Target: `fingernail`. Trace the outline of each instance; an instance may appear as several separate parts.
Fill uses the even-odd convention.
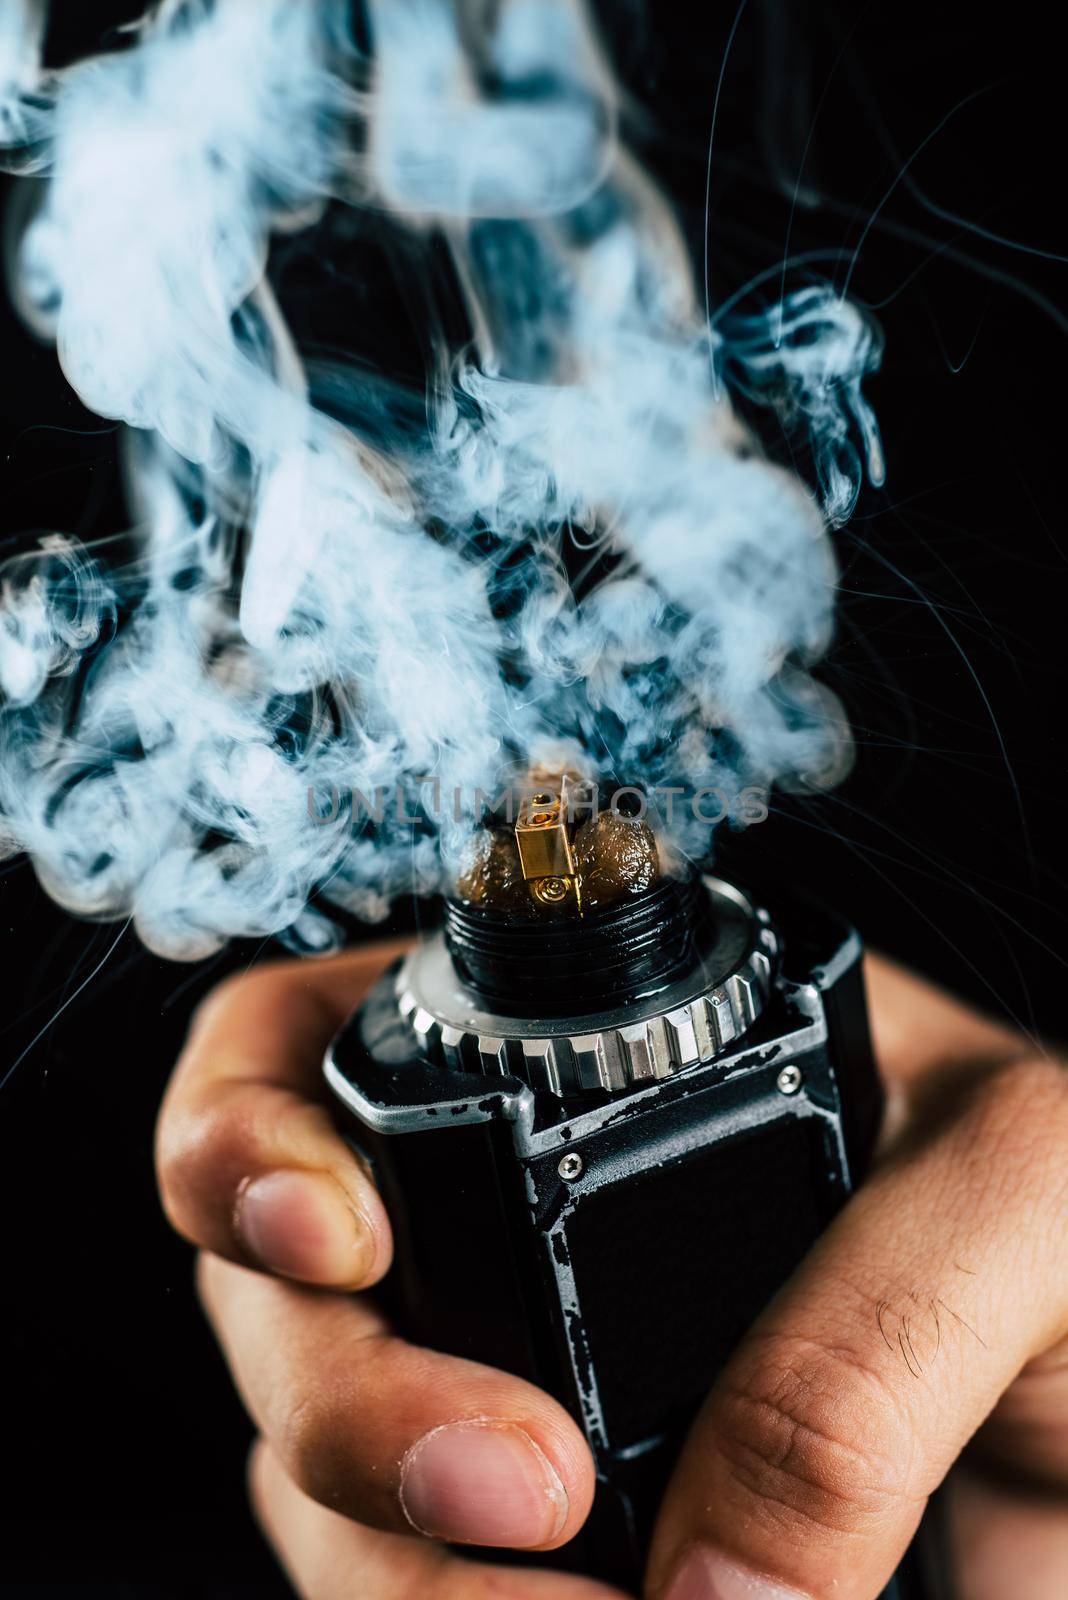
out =
[[[561,1530],[568,1513],[568,1499],[563,1483],[543,1452],[523,1430],[513,1425],[475,1422],[448,1424],[429,1433],[412,1447],[403,1463],[400,1494],[404,1513],[418,1532],[457,1542],[520,1548],[540,1547]]]
[[[234,1225],[246,1252],[260,1265],[284,1276],[319,1285],[351,1285],[365,1278],[375,1249],[370,1231],[338,1183],[326,1172],[278,1170],[247,1182],[239,1192]]]
[[[688,1551],[665,1594],[664,1600],[807,1600],[800,1592],[781,1585],[749,1569],[742,1567],[709,1548],[696,1546]]]

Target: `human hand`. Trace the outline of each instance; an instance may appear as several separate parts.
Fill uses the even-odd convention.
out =
[[[382,968],[402,947],[377,946],[323,962],[276,963],[222,985],[200,1008],[161,1110],[157,1146],[161,1194],[172,1224],[201,1248],[198,1287],[239,1389],[262,1437],[250,1465],[253,1506],[301,1595],[325,1600],[620,1600],[614,1589],[561,1574],[510,1570],[464,1561],[438,1541],[549,1550],[573,1537],[593,1500],[594,1470],[584,1436],[561,1406],[528,1383],[474,1363],[415,1348],[391,1332],[366,1290],[386,1273],[392,1256],[388,1220],[371,1180],[334,1127],[319,1082],[325,1047]]]
[[[928,1499],[969,1444],[970,1469],[953,1474],[948,1519],[956,1600],[1064,1600],[1068,1584],[1068,1074],[1022,1039],[884,960],[868,956],[866,971],[875,1053],[890,1097],[882,1150],[874,1171],[738,1348],[698,1417],[665,1497],[651,1555],[648,1593],[661,1600],[871,1600],[881,1593],[912,1537]]]
[[[1068,1485],[1068,1241],[1064,1237],[1068,1079],[1015,1036],[877,958],[867,964],[877,1053],[891,1092],[891,1136],[877,1170],[736,1353],[699,1418],[666,1499],[651,1557],[649,1594],[674,1600],[788,1600],[791,1595],[866,1600],[878,1593],[912,1534],[925,1500],[980,1424],[982,1456],[1057,1494]],[[370,1287],[390,1264],[389,1224],[371,1182],[334,1129],[319,1087],[319,1063],[328,1040],[391,953],[377,948],[318,963],[273,965],[222,987],[201,1010],[161,1113],[158,1164],[166,1208],[177,1228],[205,1248],[200,1288],[240,1388],[263,1436],[251,1474],[255,1506],[300,1592],[317,1600],[514,1596],[518,1600],[607,1600],[613,1590],[560,1574],[473,1565],[412,1531],[455,1542],[552,1550],[579,1529],[592,1499],[593,1465],[581,1434],[562,1407],[519,1379],[404,1344],[366,1297],[325,1292]],[[964,1600],[1062,1600],[1068,1586],[1068,1532],[1058,1502],[1026,1506],[973,1483],[958,1503],[984,1559],[965,1574]],[[1048,1588],[1021,1589],[1036,1560],[1049,1563]]]

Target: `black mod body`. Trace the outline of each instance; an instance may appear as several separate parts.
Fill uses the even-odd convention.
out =
[[[547,1069],[537,1025],[560,1032],[560,1019],[523,1021],[524,1039],[505,1040],[486,1070],[496,1040],[483,1038],[479,1071],[465,1070],[455,1033],[447,1038],[400,1000],[406,980],[387,974],[334,1044],[325,1070],[346,1115],[348,1136],[370,1163],[392,1218],[397,1258],[384,1287],[396,1322],[413,1340],[518,1373],[557,1397],[584,1427],[598,1466],[598,1494],[587,1526],[568,1546],[540,1559],[639,1591],[652,1522],[687,1426],[734,1346],[846,1199],[869,1160],[880,1117],[881,1097],[868,1036],[858,939],[840,920],[788,894],[779,894],[753,928],[765,951],[759,1011],[736,1040],[680,1071],[580,1093]],[[570,1020],[572,1044],[592,1036],[604,1016]],[[887,1594],[910,1600],[921,1591],[903,1572]]]

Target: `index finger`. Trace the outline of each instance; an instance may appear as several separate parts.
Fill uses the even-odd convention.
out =
[[[199,1008],[161,1108],[156,1137],[157,1170],[164,1209],[175,1228],[196,1244],[241,1265],[259,1267],[312,1284],[353,1289],[378,1280],[388,1268],[392,1242],[384,1206],[360,1162],[336,1130],[320,1089],[319,1065],[331,1037],[383,969],[406,947],[402,942],[369,946],[327,960],[272,963],[220,985]]]

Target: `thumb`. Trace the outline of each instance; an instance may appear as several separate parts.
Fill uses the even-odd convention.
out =
[[[1068,1134],[1068,1083],[1062,1070],[1042,1061],[1012,1064],[973,1086],[954,1119],[917,1148],[897,1152],[849,1204],[793,1279],[765,1312],[723,1371],[693,1429],[665,1500],[653,1545],[647,1593],[661,1600],[873,1600],[882,1592],[915,1532],[928,1496],[1026,1362],[1064,1340],[1068,1319],[1068,1209],[1062,1160]]]

